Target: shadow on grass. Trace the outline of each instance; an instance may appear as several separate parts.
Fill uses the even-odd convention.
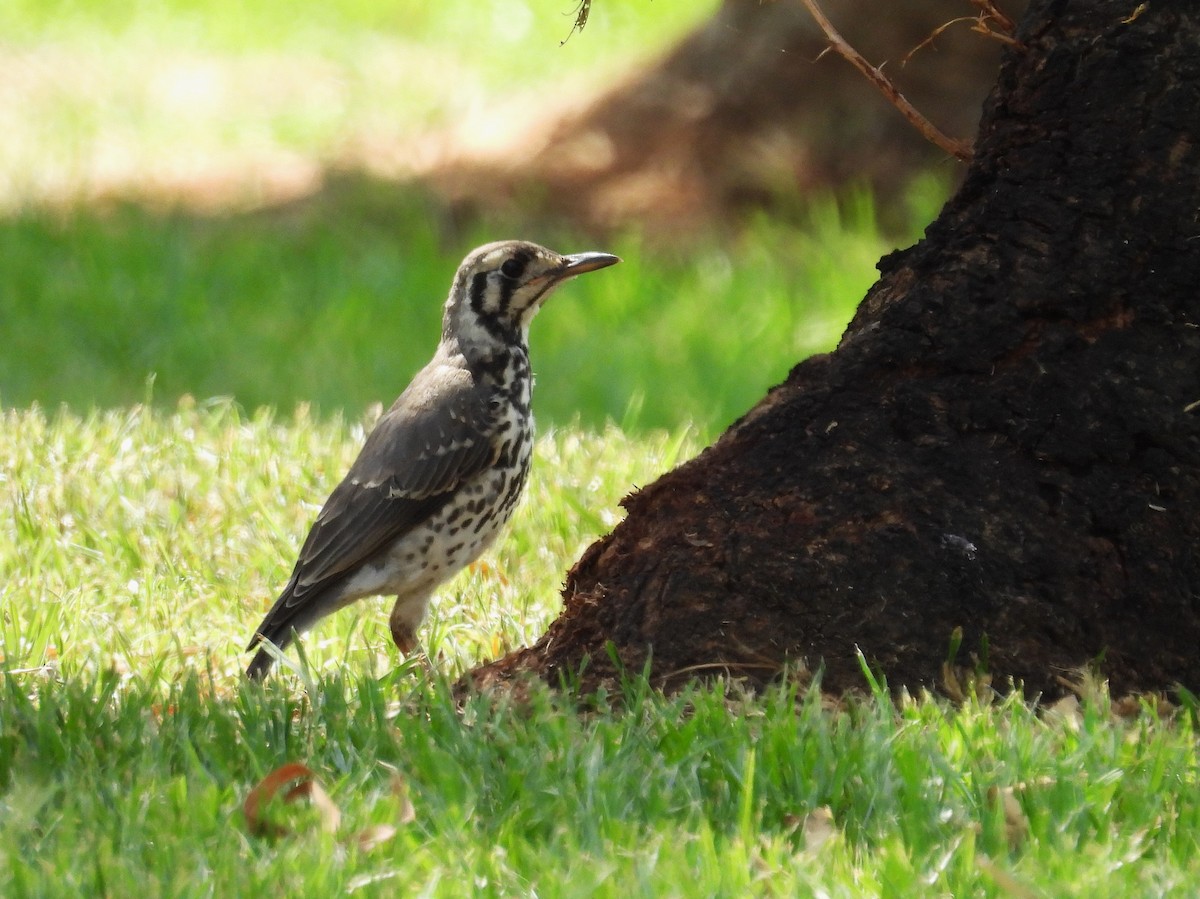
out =
[[[739,416],[802,356],[831,347],[874,275],[873,262],[888,246],[876,233],[870,203],[816,203],[805,227],[756,223],[731,240],[704,239],[686,250],[650,250],[636,234],[607,242],[583,236],[563,224],[510,217],[488,221],[447,208],[414,189],[355,173],[335,175],[312,197],[253,212],[212,215],[126,202],[23,212],[0,221],[0,314],[7,349],[0,359],[0,402],[8,406],[118,407],[146,399],[171,407],[181,395],[233,397],[246,408],[312,403],[319,412],[358,411],[375,402],[389,403],[436,346],[442,302],[461,256],[478,243],[508,237],[530,238],[566,252],[596,248],[620,253],[626,261],[600,278],[581,280],[560,293],[534,325],[531,343],[540,386],[535,406],[543,425],[579,421],[593,427],[611,418],[631,428],[676,427],[690,420],[711,431]]]

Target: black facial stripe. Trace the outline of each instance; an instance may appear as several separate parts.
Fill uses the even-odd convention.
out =
[[[487,274],[482,272],[476,274],[473,278],[471,283],[469,296],[470,306],[479,316],[483,316],[483,302],[487,287]]]
[[[507,315],[518,282],[515,279],[505,278],[500,281],[500,299],[498,313],[502,316]]]
[[[502,341],[507,342],[510,338],[511,330],[504,327],[503,318],[485,309],[484,302],[488,287],[488,274],[480,272],[474,276],[471,283],[469,299],[470,307],[475,314],[477,320],[488,332]],[[506,306],[510,298],[502,295],[502,304]]]

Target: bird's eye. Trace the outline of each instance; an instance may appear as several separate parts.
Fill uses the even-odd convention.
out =
[[[500,267],[501,274],[508,278],[518,279],[525,269],[525,262],[518,258],[509,258]]]

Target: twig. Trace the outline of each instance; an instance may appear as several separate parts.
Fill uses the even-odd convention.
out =
[[[993,30],[990,26],[993,21],[986,12],[976,16],[965,16],[952,19],[939,26],[902,58],[900,62],[901,66],[906,65],[916,53],[927,46],[931,45],[935,39],[952,26],[962,22],[969,22],[973,23],[970,30],[1011,47],[1020,48],[1025,46],[1008,32]],[[1001,21],[995,24],[1002,26]],[[974,4],[980,0],[972,0]]]
[[[981,18],[993,20],[1002,31],[1011,38],[1016,28],[1015,22],[998,8],[993,0],[970,0],[971,4],[981,11]],[[1014,39],[1013,43],[1017,43]]]
[[[560,46],[565,45],[576,31],[581,33],[585,28],[589,18],[592,0],[581,0],[576,16],[576,19],[567,37],[560,42]]]
[[[965,16],[952,19],[935,28],[927,37],[909,51],[900,61],[900,66],[905,66],[917,52],[927,46],[932,45],[933,41],[945,31],[955,24],[966,21],[974,22],[978,22],[979,18],[975,16]]]
[[[873,66],[842,38],[817,5],[816,0],[801,0],[825,35],[832,49],[858,69],[925,138],[949,154],[964,162],[969,162],[972,157],[972,148],[968,143],[948,137],[935,126],[908,101],[880,69]]]
[[[973,22],[971,30],[984,36],[1014,48],[1024,48],[1023,44],[1014,37],[1015,25],[1012,19],[997,8],[993,0],[968,0],[981,12],[976,16],[965,16],[952,19],[938,27],[925,39],[910,51],[900,62],[903,67],[918,51],[930,44],[952,25],[962,22]],[[993,23],[999,30],[992,29]]]

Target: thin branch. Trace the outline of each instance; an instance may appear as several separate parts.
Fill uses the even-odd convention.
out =
[[[969,162],[972,157],[972,149],[970,144],[949,137],[934,125],[907,100],[880,69],[871,65],[866,59],[844,40],[819,8],[815,0],[801,0],[825,35],[832,49],[858,69],[925,138],[947,153],[964,162]]]
[[[1012,36],[1017,27],[1010,18],[1000,11],[993,0],[970,0],[972,6],[976,7],[979,12],[978,16],[960,16],[936,27],[931,35],[907,52],[904,59],[900,60],[900,66],[904,65],[917,54],[917,50],[927,47],[950,26],[965,22],[972,23],[971,30],[985,37],[990,37],[992,41],[999,41],[1007,47],[1019,47],[1024,49],[1025,45]]]
[[[965,16],[952,19],[935,28],[927,37],[909,51],[900,61],[900,65],[904,66],[922,49],[933,44],[934,40],[953,25],[966,21],[974,22],[978,22],[979,18],[975,16]]]
[[[935,28],[930,34],[903,57],[900,62],[900,66],[905,66],[920,50],[931,45],[938,37],[952,26],[964,22],[972,22],[970,30],[1011,47],[1023,47],[1020,41],[1016,40],[1009,32],[993,30],[990,26],[992,21],[987,13],[982,13],[977,16],[965,16],[952,19]],[[972,0],[974,4],[980,0]],[[1003,25],[998,21],[996,25]]]
[[[1016,28],[1015,22],[998,8],[993,0],[970,0],[971,4],[981,11],[981,18],[993,20],[1003,33],[1011,38]]]
[[[1025,45],[1012,36],[1011,32],[993,30],[990,26],[990,20],[985,16],[980,16],[971,30],[997,41],[1010,47],[1024,49]]]

